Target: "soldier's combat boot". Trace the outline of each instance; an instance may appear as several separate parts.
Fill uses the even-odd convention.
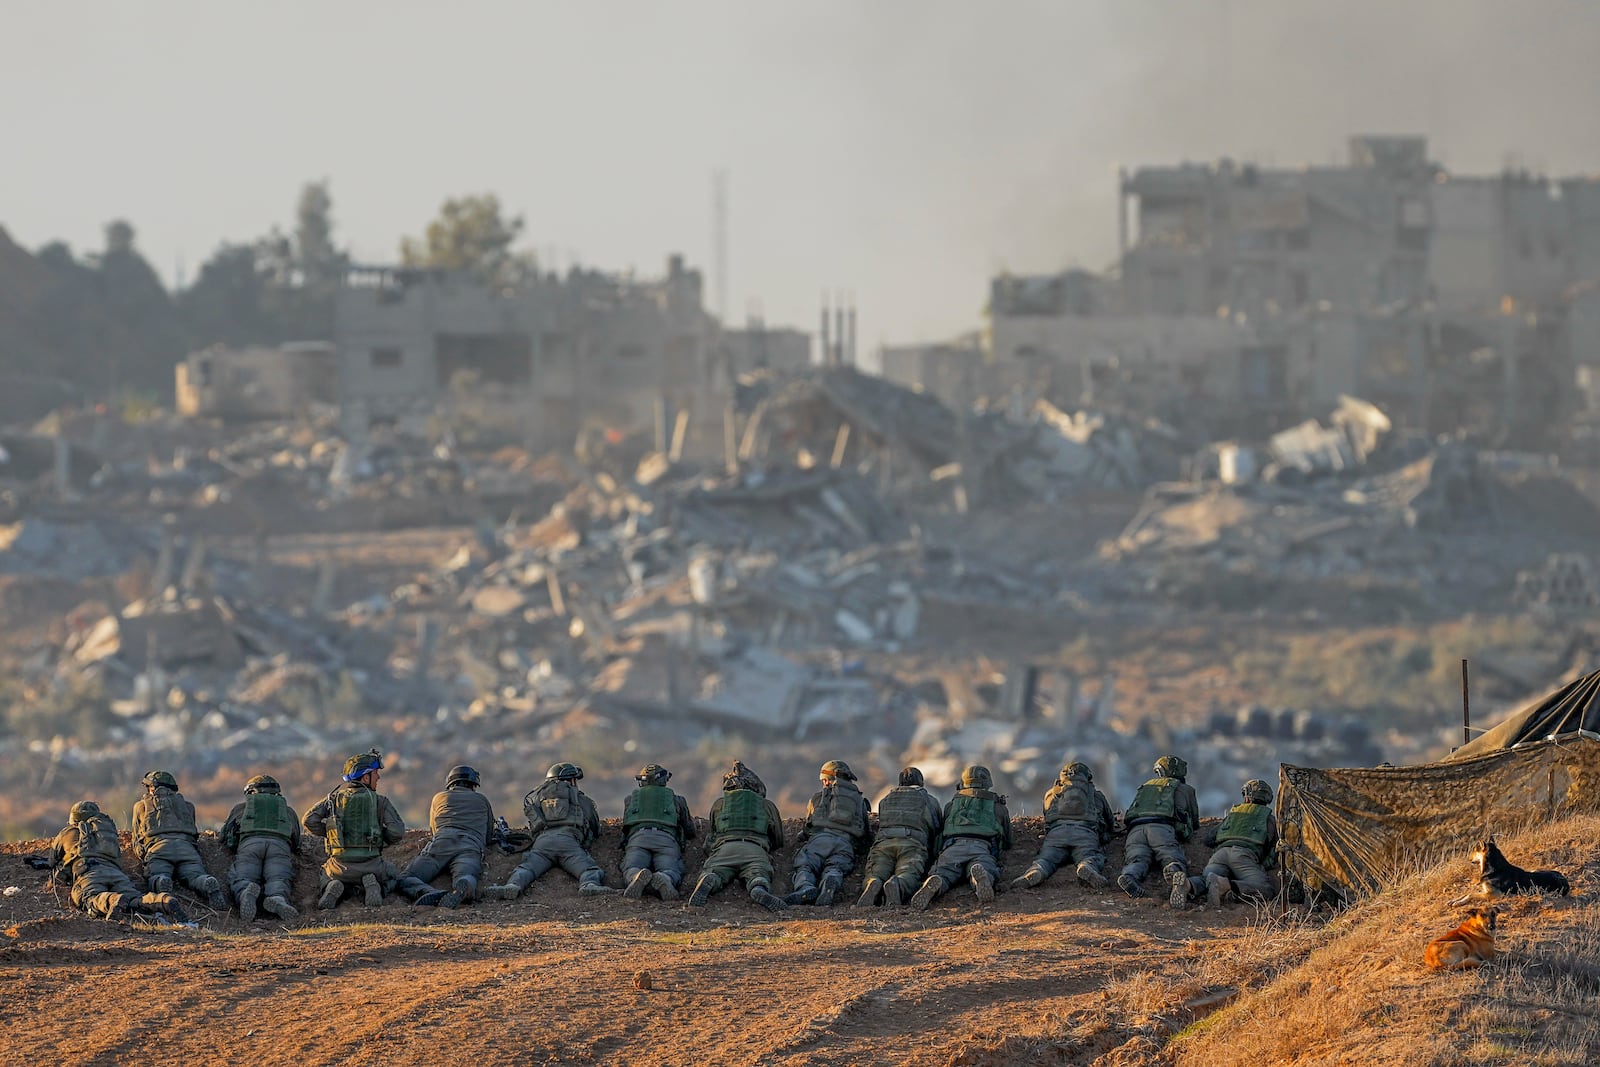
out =
[[[172,892],[173,886],[173,879],[167,875],[158,875],[151,878],[149,881],[150,892],[157,894],[167,894]]]
[[[750,890],[751,899],[773,914],[783,913],[789,906],[785,899],[781,899],[772,893],[764,886],[757,886]]]
[[[1100,889],[1105,888],[1108,884],[1107,878],[1098,870],[1087,863],[1080,863],[1076,869],[1077,880],[1083,885],[1091,888]]]
[[[642,898],[646,889],[651,883],[653,874],[650,870],[640,868],[629,881],[622,895],[628,900],[638,900]]]
[[[994,879],[988,870],[979,864],[970,864],[968,871],[968,876],[974,888],[977,899],[980,903],[986,904],[993,903],[995,899]]]
[[[426,892],[416,897],[413,903],[418,907],[438,907],[447,894],[444,890],[435,890]]]
[[[1186,872],[1176,866],[1168,869],[1164,874],[1170,887],[1169,898],[1169,906],[1174,910],[1184,910],[1187,906],[1190,887]]]
[[[664,872],[655,872],[651,878],[651,885],[663,901],[671,902],[679,899],[679,889],[674,885],[670,876]]]
[[[517,899],[523,887],[513,884],[505,884],[503,885],[490,885],[482,888],[480,896],[486,900],[502,900],[507,901]]]
[[[842,883],[842,876],[835,873],[829,873],[822,880],[817,893],[816,905],[820,907],[827,907],[832,905],[834,898]]]
[[[855,907],[871,907],[877,904],[884,891],[884,884],[881,880],[874,878],[867,878],[863,890],[856,903]]]
[[[228,895],[219,882],[213,877],[206,882],[207,902],[212,909],[220,912],[226,911],[229,905]]]
[[[816,886],[808,886],[797,889],[783,898],[783,902],[788,906],[814,904],[820,892]]]
[[[901,883],[898,877],[892,877],[884,883],[884,905],[896,907],[903,905],[903,892]]]
[[[713,881],[709,875],[701,875],[691,893],[687,902],[688,906],[701,907],[706,905],[715,887]]]
[[[1134,878],[1131,874],[1121,874],[1117,880],[1117,884],[1130,898],[1142,898],[1147,895],[1140,884],[1139,880]]]
[[[281,919],[286,920],[298,917],[299,913],[284,897],[275,895],[265,898],[261,903],[261,909]]]
[[[257,906],[261,891],[261,887],[254,884],[248,884],[240,893],[238,899],[238,910],[241,921],[245,923],[250,923],[255,919],[257,912]]]
[[[1020,890],[1034,887],[1042,883],[1044,879],[1042,872],[1037,867],[1030,867],[1024,874],[1012,880],[1009,885],[1011,890]]]
[[[331,910],[335,908],[344,894],[346,886],[342,881],[335,879],[329,881],[322,891],[317,903],[317,909],[322,910]]]
[[[591,881],[589,882],[581,882],[579,886],[579,894],[584,895],[604,895],[615,894],[621,891],[613,887],[606,886],[600,881]]]
[[[1231,888],[1231,883],[1227,878],[1217,875],[1207,875],[1206,879],[1207,899],[1210,906],[1214,908],[1220,908],[1224,906],[1228,894]]]
[[[380,882],[376,875],[369,874],[362,877],[362,885],[364,893],[364,904],[369,907],[381,906],[383,899],[383,890]]]
[[[910,907],[919,910],[926,910],[937,896],[949,887],[942,877],[935,875],[929,877],[916,892],[910,900]]]

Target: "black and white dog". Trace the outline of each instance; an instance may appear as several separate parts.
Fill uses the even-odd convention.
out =
[[[1533,892],[1554,893],[1565,896],[1570,894],[1569,880],[1557,871],[1549,870],[1529,871],[1512,864],[1497,847],[1492,836],[1484,838],[1478,849],[1472,853],[1471,859],[1477,869],[1477,885],[1475,890],[1452,902],[1452,906],[1462,906],[1474,897],[1491,898],[1507,895]]]

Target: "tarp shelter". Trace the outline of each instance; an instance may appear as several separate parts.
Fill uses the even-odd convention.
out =
[[[1285,871],[1315,890],[1328,889],[1349,895],[1376,891],[1386,880],[1456,853],[1484,832],[1504,833],[1577,811],[1600,810],[1600,712],[1594,705],[1600,694],[1599,671],[1578,680],[1522,710],[1443,761],[1414,767],[1326,769],[1281,765],[1279,811]]]

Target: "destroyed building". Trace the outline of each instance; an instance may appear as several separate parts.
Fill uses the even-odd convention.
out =
[[[463,395],[502,406],[532,448],[567,447],[586,426],[626,431],[661,421],[661,410],[690,413],[698,429],[715,438],[734,363],[757,361],[762,340],[769,358],[791,359],[795,343],[786,333],[724,339],[716,319],[703,308],[701,273],[670,256],[665,276],[650,280],[575,268],[565,275],[537,274],[517,287],[494,293],[466,275],[401,268],[352,270],[336,302],[341,429],[355,440],[382,422],[420,430],[441,407]]]
[[[241,421],[295,417],[315,403],[333,404],[336,399],[337,368],[333,344],[325,342],[304,342],[272,347],[231,348],[220,344],[191,354],[176,366],[176,410],[179,415]]]

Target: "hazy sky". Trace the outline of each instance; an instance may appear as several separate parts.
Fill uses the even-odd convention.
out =
[[[180,259],[192,273],[217,245],[288,225],[301,182],[330,178],[339,237],[361,261],[392,260],[401,234],[419,232],[445,196],[490,190],[527,219],[527,243],[552,259],[655,273],[676,249],[710,270],[712,170],[730,172],[729,310],[736,320],[757,299],[770,320],[812,328],[822,288],[853,288],[861,308],[862,345],[944,336],[977,325],[991,273],[1105,266],[1115,254],[1115,166],[1231,157],[1283,164],[1340,159],[1349,132],[1427,133],[1435,157],[1457,171],[1497,171],[1507,160],[1559,172],[1600,172],[1600,5],[1586,0],[1052,0],[864,0],[448,3],[40,3],[0,0],[0,224],[30,248],[60,237],[81,252],[99,247],[103,222],[125,216],[137,226],[139,247],[170,281]]]

